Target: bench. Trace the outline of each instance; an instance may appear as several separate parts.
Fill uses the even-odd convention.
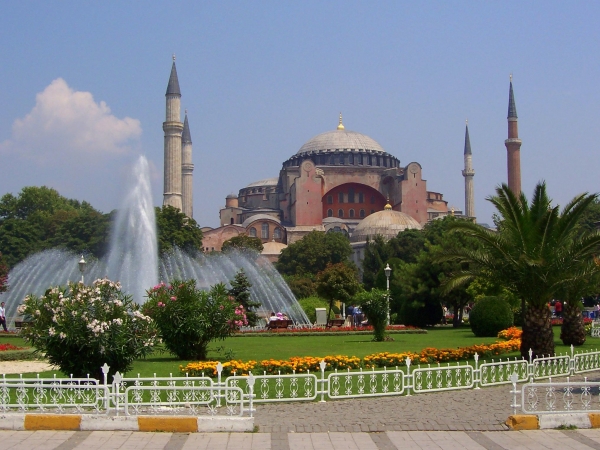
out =
[[[286,329],[290,326],[294,324],[292,320],[273,320],[275,321],[271,321],[267,322],[266,327],[268,329]]]
[[[15,320],[14,323],[15,328],[18,330],[19,330],[30,325],[30,322],[24,321],[19,321]]]
[[[341,318],[338,318],[334,319],[328,319],[326,327],[329,328],[336,327],[340,327],[344,326],[345,322],[345,319]]]

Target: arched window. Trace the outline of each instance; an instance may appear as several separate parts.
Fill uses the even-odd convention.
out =
[[[358,195],[358,203],[363,203],[364,201],[364,194],[361,192],[359,192]]]
[[[338,212],[338,216],[339,218],[343,218],[344,217],[344,213],[343,209],[339,209]]]
[[[253,228],[250,228],[249,232],[249,236],[252,237],[256,237],[257,235],[257,233],[256,228],[252,227]]]
[[[332,209],[328,209],[327,212],[327,217],[333,217],[333,211]]]
[[[375,202],[375,196],[371,196],[370,201],[371,204],[374,204]]]
[[[354,154],[350,153],[348,159],[349,166],[350,165],[354,165]]]
[[[281,234],[281,228],[277,227],[279,228],[275,228],[273,235],[273,236],[275,240],[281,239],[282,235]]]
[[[261,238],[264,239],[268,239],[269,237],[269,224],[265,222],[261,224]]]
[[[333,197],[332,195],[328,195],[327,198],[327,203],[329,204],[333,204]]]
[[[340,203],[344,203],[344,194],[343,192],[339,192],[338,195],[338,202]]]
[[[349,188],[348,195],[348,203],[354,203],[355,201],[354,188]]]
[[[350,218],[354,218],[355,214],[355,213],[354,209],[350,209],[349,212],[349,216]]]
[[[364,218],[365,216],[365,210],[363,209],[362,208],[359,212],[359,214],[360,218]]]

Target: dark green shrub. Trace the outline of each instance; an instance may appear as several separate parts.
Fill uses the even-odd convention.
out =
[[[385,330],[387,323],[388,305],[387,292],[382,290],[374,289],[368,292],[364,291],[355,296],[354,301],[360,305],[374,331],[374,336],[373,340],[377,342],[382,342],[385,338]]]
[[[469,315],[469,319],[472,331],[477,337],[496,337],[500,331],[513,326],[514,318],[511,307],[505,300],[500,297],[484,297],[476,303]]]

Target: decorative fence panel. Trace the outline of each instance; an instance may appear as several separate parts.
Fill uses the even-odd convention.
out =
[[[600,351],[595,351],[575,354],[572,347],[570,354],[532,359],[531,351],[528,359],[503,360],[479,363],[477,354],[472,363],[462,362],[444,365],[411,367],[412,362],[408,357],[404,367],[349,371],[335,371],[326,373],[327,363],[321,360],[319,371],[311,373],[234,375],[224,378],[222,364],[217,364],[216,377],[200,376],[124,378],[117,372],[108,383],[109,366],[102,366],[104,381],[87,378],[42,378],[0,377],[0,411],[40,411],[67,412],[74,411],[95,414],[135,415],[140,414],[199,414],[254,415],[254,403],[313,401],[427,393],[476,388],[513,383],[513,408],[517,409],[517,394],[521,394],[521,399],[532,398],[527,405],[522,401],[524,410],[558,411],[558,393],[561,387],[551,383],[532,385],[533,381],[577,374],[600,368]],[[588,403],[588,393],[593,399],[598,386],[577,387],[563,393],[565,409],[576,403],[570,400],[572,396],[580,395],[583,408],[594,405],[600,409],[600,397]],[[546,389],[554,386],[547,402],[550,406],[541,408],[540,388]],[[527,392],[517,390],[517,383],[528,382]]]

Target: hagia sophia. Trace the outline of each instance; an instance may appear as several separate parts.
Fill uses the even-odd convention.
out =
[[[413,161],[403,166],[398,158],[384,150],[379,143],[367,135],[346,129],[340,112],[337,128],[317,135],[307,141],[283,163],[278,176],[253,182],[226,197],[224,206],[220,211],[220,228],[203,228],[203,246],[205,252],[220,251],[223,243],[232,237],[244,234],[262,239],[264,247],[263,254],[272,261],[276,260],[282,249],[314,230],[326,232],[340,232],[348,236],[354,251],[354,261],[358,264],[362,259],[367,239],[379,235],[389,239],[405,229],[420,229],[429,221],[451,214],[475,220],[472,157],[468,126],[466,126],[464,151],[465,205],[464,212],[449,208],[441,193],[428,190],[421,164]],[[164,137],[164,205],[172,205],[192,218],[192,143],[187,113],[183,124],[180,120],[180,102],[181,94],[174,60],[166,94],[166,120],[163,124]],[[511,76],[509,96],[507,154],[509,187],[515,192],[520,192],[520,141],[518,137],[517,118]]]

